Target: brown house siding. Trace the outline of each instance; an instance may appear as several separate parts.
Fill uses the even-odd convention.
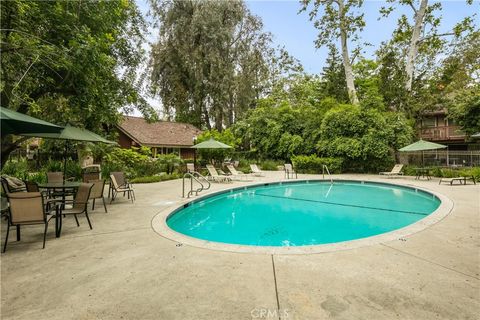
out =
[[[117,130],[119,134],[118,142],[121,148],[129,148],[133,145],[135,144],[131,138],[126,135],[126,134],[119,130]]]

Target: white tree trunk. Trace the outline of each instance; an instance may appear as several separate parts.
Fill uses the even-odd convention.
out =
[[[421,0],[420,5],[414,16],[414,24],[412,32],[412,36],[410,40],[410,44],[406,64],[406,73],[407,77],[405,87],[410,92],[412,88],[413,77],[415,66],[415,59],[417,55],[418,51],[418,46],[422,31],[423,27],[423,22],[425,17],[426,9],[428,4],[428,0]]]
[[[354,83],[354,78],[352,68],[350,61],[347,40],[347,33],[345,19],[344,11],[345,9],[343,0],[338,0],[339,10],[340,28],[341,44],[341,48],[343,60],[343,64],[345,72],[347,88],[350,102],[355,105],[359,104],[359,102],[356,91]]]

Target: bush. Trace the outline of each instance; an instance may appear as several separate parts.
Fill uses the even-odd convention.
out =
[[[441,177],[448,178],[464,176],[467,177],[474,177],[475,181],[480,181],[480,167],[468,168],[448,168],[434,167],[430,169],[430,174],[435,177]],[[403,170],[405,175],[414,176],[416,175],[415,166],[405,166]]]
[[[278,166],[282,166],[284,165],[284,161],[266,160],[262,161],[258,164],[258,165],[261,170],[273,171],[277,171],[278,170],[277,168]]]
[[[177,179],[181,177],[179,174],[175,173],[171,174],[166,174],[150,176],[138,177],[130,180],[131,183],[152,183],[170,180]]]
[[[322,169],[323,165],[326,165],[331,173],[342,173],[342,166],[343,160],[339,158],[321,158],[315,155],[306,156],[304,155],[300,155],[292,157],[292,162],[296,170],[301,173],[322,173]]]

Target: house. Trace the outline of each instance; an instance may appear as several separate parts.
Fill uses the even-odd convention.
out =
[[[428,112],[423,113],[418,123],[418,127],[420,138],[437,143],[448,145],[450,150],[468,150],[467,136],[465,132],[456,124],[454,120],[447,117],[447,111],[444,109]]]
[[[131,116],[124,116],[124,118],[117,127],[119,133],[118,142],[122,148],[141,147],[150,147],[153,155],[162,154],[176,153],[183,159],[190,159],[194,157],[194,149],[189,148],[194,145],[194,139],[203,131],[190,124],[166,121],[160,121],[149,123],[143,118]]]

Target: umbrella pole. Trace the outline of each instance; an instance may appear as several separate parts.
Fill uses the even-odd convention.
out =
[[[68,140],[65,140],[65,144],[63,160],[64,160],[63,169],[63,182],[65,182],[66,176],[66,170],[67,156]]]
[[[422,167],[426,166],[424,164],[424,151],[422,151]]]

